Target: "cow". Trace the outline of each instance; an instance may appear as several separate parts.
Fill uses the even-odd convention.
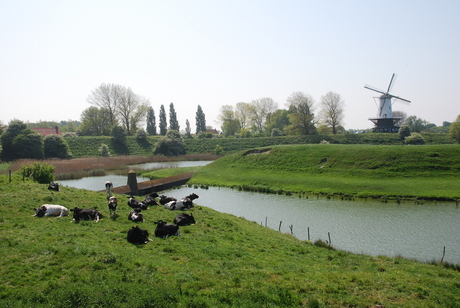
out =
[[[127,241],[133,244],[145,244],[149,241],[153,241],[149,238],[149,234],[148,231],[140,228],[136,225],[137,226],[133,227],[129,230],[128,229],[127,237]]]
[[[68,216],[69,212],[69,211],[66,207],[59,205],[48,204],[44,204],[39,208],[33,210],[37,213],[33,216],[41,217],[46,216],[57,216],[59,217]]]
[[[137,200],[131,195],[127,204],[132,208],[140,208],[142,210],[146,210],[148,209],[148,205],[141,201]]]
[[[193,207],[193,200],[199,198],[199,196],[194,193],[191,194],[183,198],[179,201],[171,201],[163,205],[166,209],[175,210],[184,210],[189,209]]]
[[[148,206],[154,205],[158,205],[157,200],[156,202],[155,198],[160,196],[155,192],[151,194],[146,196],[145,199],[144,203]]]
[[[160,197],[159,195],[160,199],[159,201],[161,205],[165,205],[165,204],[173,201],[177,201],[177,199],[173,197],[169,197],[165,195],[161,195]]]
[[[108,201],[112,195],[113,183],[111,181],[107,181],[105,182],[106,192],[106,197]]]
[[[179,227],[175,224],[169,224],[161,220],[160,220],[156,222],[153,223],[157,224],[157,226],[155,232],[155,237],[158,237],[165,238],[173,235],[180,236],[180,232]]]
[[[70,211],[74,212],[73,216],[73,220],[77,222],[81,220],[93,220],[97,222],[102,218],[102,214],[98,211],[94,209],[83,209],[76,207],[74,209],[70,209]]]
[[[48,188],[50,190],[56,191],[60,191],[59,183],[54,182],[50,182]]]
[[[113,196],[110,196],[108,202],[108,206],[110,214],[111,217],[116,215],[117,202],[118,202],[117,198]]]
[[[193,216],[193,214],[179,213],[174,219],[174,224],[178,225],[179,226],[185,226],[193,224],[197,223],[196,222]]]
[[[134,222],[144,222],[143,214],[141,213],[141,209],[132,209],[129,214],[128,216],[128,220],[130,220]]]

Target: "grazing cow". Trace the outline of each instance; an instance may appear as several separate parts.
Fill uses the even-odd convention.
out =
[[[192,214],[180,213],[174,218],[174,224],[175,224],[179,226],[185,226],[193,224],[197,223],[196,222]]]
[[[162,195],[158,197],[160,197],[159,203],[160,202],[161,205],[165,205],[165,204],[170,202],[173,201],[177,201],[177,199],[172,197],[164,196],[166,195]]]
[[[116,214],[117,202],[118,202],[116,197],[112,196],[110,196],[108,202],[108,206],[110,214],[110,216],[115,216]]]
[[[102,218],[102,214],[98,211],[94,209],[83,209],[76,207],[73,209],[69,209],[75,213],[73,215],[74,221],[78,222],[81,220],[93,220],[97,222]]]
[[[172,201],[165,204],[164,205],[165,209],[176,210],[184,210],[189,209],[193,207],[193,200],[194,200],[200,197],[194,193],[191,194],[183,198],[179,201]]]
[[[175,224],[168,224],[161,220],[158,221],[154,223],[158,225],[157,226],[155,232],[155,237],[159,237],[163,238],[174,235],[179,236],[180,236],[180,234],[179,227]]]
[[[141,201],[137,200],[131,195],[127,204],[132,208],[139,208],[143,210],[147,210],[148,209],[148,205]]]
[[[149,241],[153,241],[149,238],[149,234],[147,230],[142,229],[137,226],[135,226],[128,230],[127,237],[127,241],[134,244],[145,244]]]
[[[69,210],[65,207],[60,205],[44,204],[39,208],[33,210],[37,213],[33,216],[41,217],[46,216],[57,216],[59,217],[68,216],[69,212]]]
[[[106,197],[108,201],[112,195],[113,183],[111,181],[107,181],[105,182],[106,192]]]
[[[128,220],[130,220],[134,222],[144,222],[143,214],[141,213],[141,209],[136,208],[131,210],[128,216]]]
[[[145,199],[144,203],[148,206],[154,205],[158,205],[157,200],[156,202],[155,198],[160,196],[155,192],[151,194],[146,196]]]
[[[54,182],[50,182],[48,188],[49,190],[60,191],[59,184]]]

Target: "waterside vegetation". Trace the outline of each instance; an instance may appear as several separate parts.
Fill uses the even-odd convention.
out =
[[[127,231],[135,224],[127,220],[129,209],[125,202],[126,196],[119,196],[118,219],[109,219],[105,193],[62,187],[60,192],[49,191],[45,184],[38,184],[14,174],[11,184],[5,175],[0,176],[0,276],[0,306],[5,307],[251,307],[460,307],[460,278],[458,271],[440,266],[439,261],[425,264],[397,257],[374,257],[333,250],[323,243],[313,244],[267,228],[232,215],[223,214],[198,204],[191,210],[198,223],[181,228],[181,236],[164,239],[153,238],[154,222],[160,219],[170,222],[177,213],[156,206],[144,212],[145,222],[137,224],[142,228],[148,230],[153,240],[145,245],[133,245],[126,241]],[[99,223],[91,222],[70,223],[72,217],[33,217],[33,209],[44,203],[59,204],[69,207],[98,208],[105,216]]]

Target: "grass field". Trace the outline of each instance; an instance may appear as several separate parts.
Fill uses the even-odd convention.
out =
[[[153,241],[139,247],[126,242],[126,233],[135,224],[127,220],[128,209],[125,196],[120,196],[119,216],[116,220],[108,217],[105,194],[65,187],[59,192],[48,191],[47,186],[25,181],[15,175],[11,184],[5,175],[0,178],[0,307],[382,307],[460,307],[460,272],[435,264],[424,264],[400,258],[373,257],[329,249],[275,231],[238,217],[217,212],[198,204],[192,211],[197,221],[196,225],[181,227],[181,236],[164,239],[153,238],[154,221],[161,219],[171,222],[177,213],[155,206],[144,212],[147,221],[138,225],[150,232]],[[44,203],[60,204],[68,207],[97,208],[107,216],[97,223],[93,222],[71,223],[71,218],[33,217],[33,209]]]

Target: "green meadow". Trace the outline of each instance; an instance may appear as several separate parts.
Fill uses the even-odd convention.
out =
[[[146,221],[137,225],[149,231],[153,240],[145,245],[133,245],[126,241],[127,231],[136,224],[127,220],[129,209],[126,196],[119,195],[118,217],[114,219],[108,217],[105,193],[62,187],[60,192],[49,191],[45,185],[22,179],[19,175],[14,175],[11,184],[6,176],[0,176],[0,307],[229,307],[460,307],[460,273],[454,268],[448,268],[437,262],[427,264],[396,257],[358,255],[336,250],[322,242],[314,243],[297,239],[235,216],[223,214],[198,204],[191,210],[197,221],[196,225],[181,227],[181,236],[162,239],[153,237],[155,226],[153,222],[159,219],[171,222],[177,213],[157,206],[144,211]],[[71,217],[34,217],[33,209],[45,203],[59,204],[69,207],[96,208],[106,215],[100,222],[85,221],[78,223],[71,222]]]

